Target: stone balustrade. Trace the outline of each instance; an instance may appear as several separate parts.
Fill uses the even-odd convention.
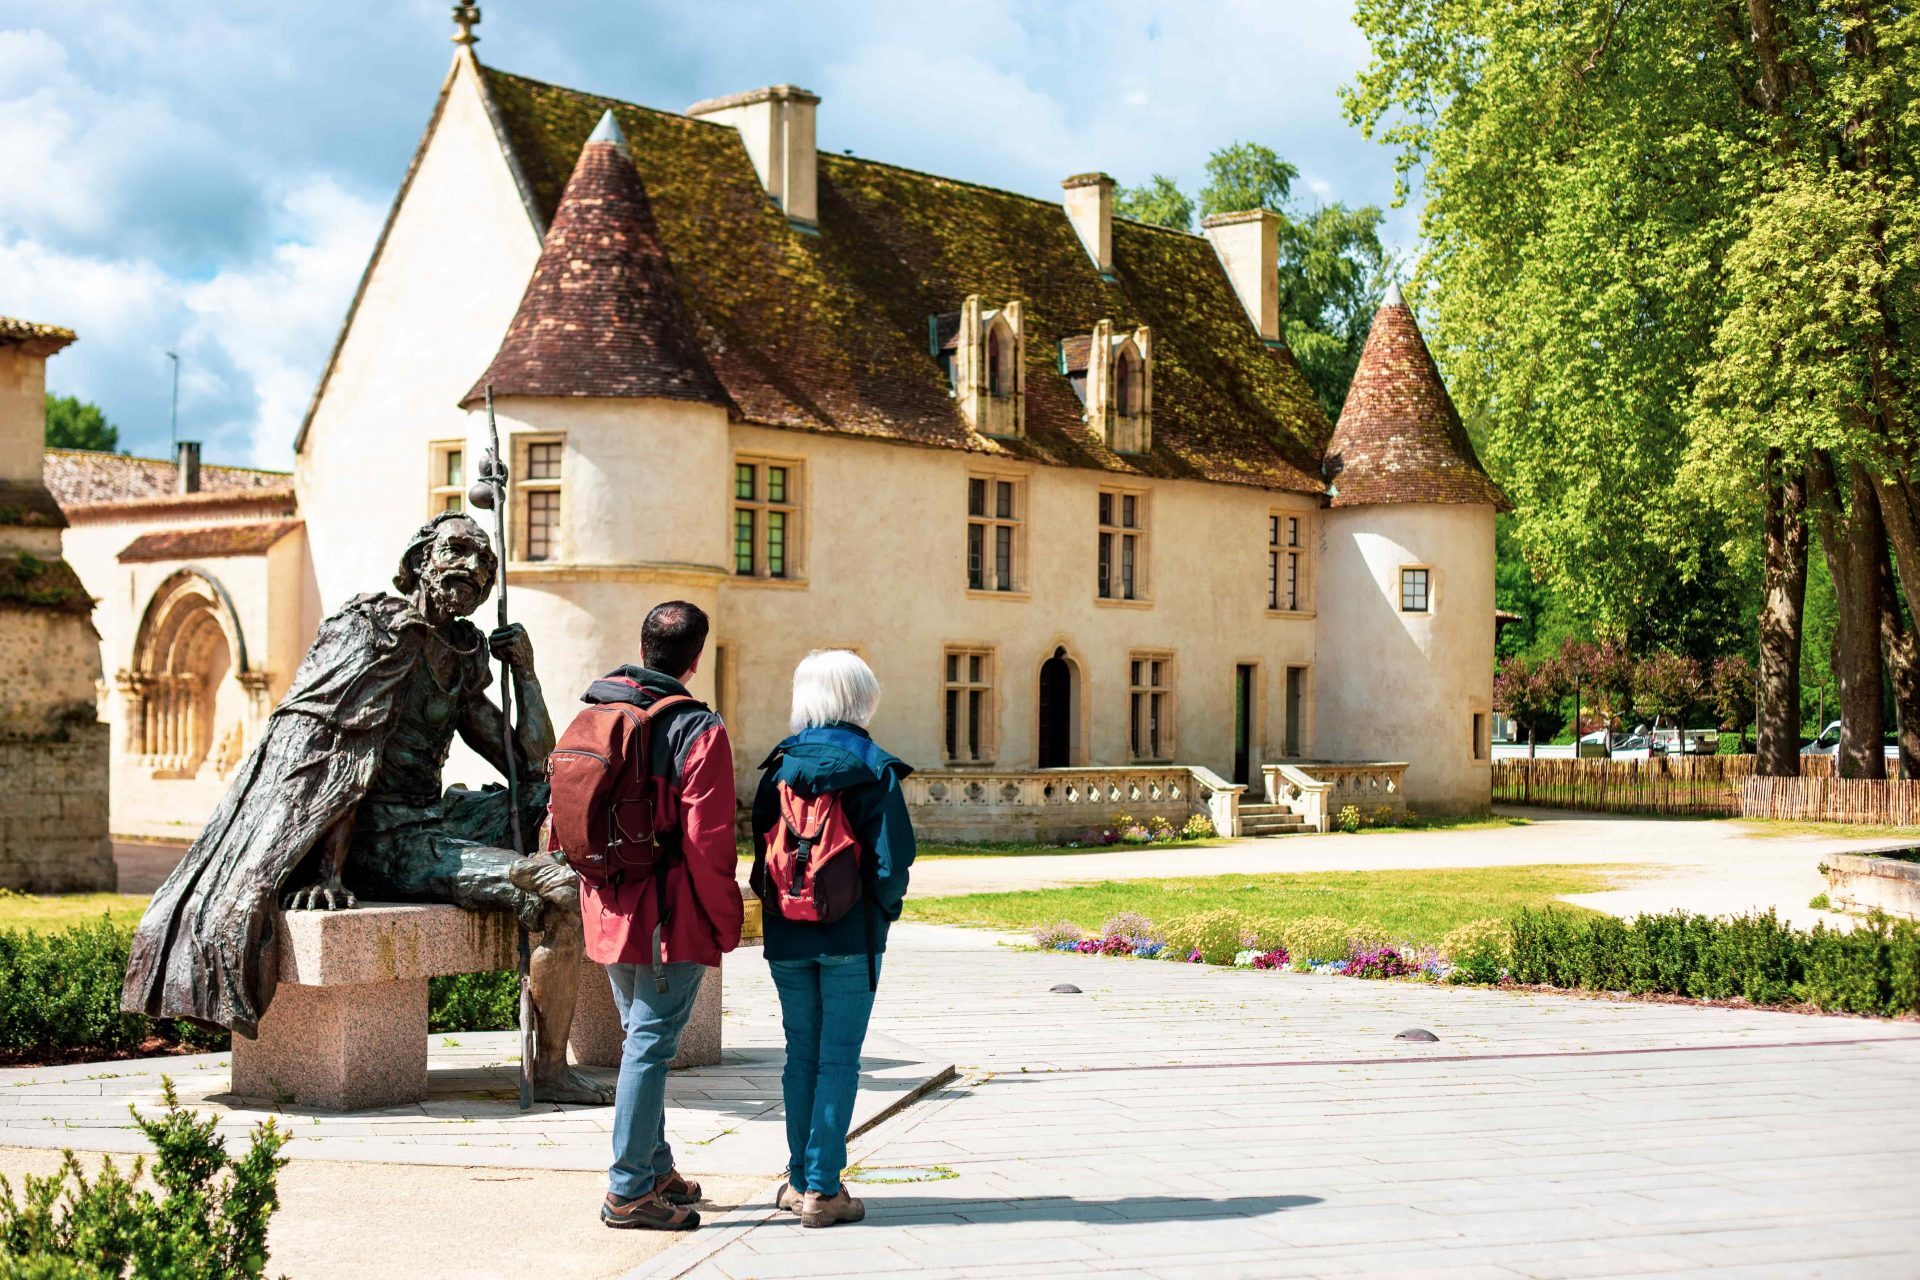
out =
[[[1300,815],[1308,827],[1319,832],[1329,831],[1343,808],[1352,805],[1370,818],[1386,809],[1395,820],[1405,815],[1404,776],[1407,762],[1301,761],[1263,765],[1266,799]]]
[[[1245,787],[1225,782],[1209,769],[1185,765],[1135,765],[1110,767],[1075,767],[1043,770],[931,769],[917,771],[902,786],[919,837],[931,841],[1042,840],[1065,838],[1102,829],[1124,814],[1142,821],[1157,816],[1180,826],[1193,813],[1207,814],[1221,833],[1237,834],[1239,800]]]

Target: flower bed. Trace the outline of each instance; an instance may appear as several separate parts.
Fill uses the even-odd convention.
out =
[[[1920,925],[1876,914],[1850,933],[1819,927],[1803,934],[1780,923],[1772,913],[1727,919],[1675,913],[1625,920],[1560,911],[1523,911],[1511,920],[1483,919],[1453,930],[1436,946],[1369,937],[1330,917],[1307,917],[1276,925],[1253,921],[1232,910],[1218,910],[1172,919],[1161,925],[1131,913],[1113,916],[1095,936],[1066,921],[1032,931],[1036,945],[1047,950],[1277,971],[1287,969],[1368,979],[1400,979],[1461,984],[1537,985],[1640,995],[1663,995],[1884,1016],[1920,1014]]]

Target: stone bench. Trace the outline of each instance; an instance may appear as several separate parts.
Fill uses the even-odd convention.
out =
[[[422,1101],[427,1093],[429,977],[517,968],[517,936],[512,919],[504,914],[470,912],[448,905],[365,904],[353,910],[281,913],[276,924],[281,939],[279,984],[254,1041],[233,1037],[230,1088],[235,1095],[328,1110],[364,1110]],[[623,1035],[604,968],[589,961],[581,964],[579,996],[569,1044],[574,1063],[590,1067],[618,1067]],[[721,1059],[721,970],[712,969],[703,981],[673,1068],[707,1066]]]

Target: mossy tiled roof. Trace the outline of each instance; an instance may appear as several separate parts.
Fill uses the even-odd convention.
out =
[[[93,451],[47,449],[42,471],[45,485],[63,510],[71,511],[141,502],[198,504],[222,500],[293,500],[292,477],[288,472],[209,464],[200,469],[200,491],[190,495],[179,494],[177,462]]]
[[[1332,429],[1291,355],[1261,343],[1206,240],[1119,219],[1113,226],[1114,281],[1103,282],[1057,204],[853,157],[820,155],[818,235],[796,230],[766,196],[735,129],[606,99],[483,68],[484,82],[542,217],[551,221],[583,145],[603,112],[611,108],[625,133],[676,281],[708,360],[742,418],[755,423],[1026,457],[1038,462],[1321,493],[1320,460]],[[970,293],[994,305],[1024,299],[1028,397],[1024,440],[987,439],[968,428],[928,347],[928,317],[955,312]],[[1154,335],[1154,448],[1147,456],[1121,456],[1107,449],[1082,421],[1082,406],[1057,364],[1060,340],[1087,333],[1103,317],[1122,330],[1148,324]]]

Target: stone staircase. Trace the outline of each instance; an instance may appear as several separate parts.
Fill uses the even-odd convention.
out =
[[[1308,830],[1302,816],[1279,804],[1271,803],[1243,803],[1239,807],[1242,836],[1253,837],[1277,836]]]

